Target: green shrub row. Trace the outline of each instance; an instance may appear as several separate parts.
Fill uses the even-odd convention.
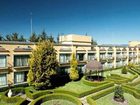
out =
[[[139,75],[140,75],[140,72],[137,68],[137,70],[133,68],[131,70]]]
[[[134,75],[129,78],[123,77],[117,74],[110,74],[112,75],[107,77],[107,81],[111,81],[117,84],[127,83],[131,81],[136,78],[137,78],[138,75]]]
[[[99,91],[113,86],[115,84],[112,82],[110,83],[104,84],[90,90],[80,93],[76,93],[66,90],[58,89],[54,90],[54,92],[59,93],[63,93],[72,95],[76,97],[80,98],[85,96]]]
[[[83,83],[89,86],[97,86],[108,83],[107,81],[94,82],[92,81],[86,80],[86,76],[85,76],[81,79]]]
[[[27,100],[22,98],[21,99],[17,101],[15,105],[26,105],[23,103]]]
[[[12,88],[23,87],[27,87],[29,85],[26,83],[22,84],[15,84],[10,87]],[[9,89],[9,87],[7,86],[3,87],[0,87],[0,92],[3,92]]]
[[[133,89],[127,86],[123,86],[123,88],[124,92],[128,93],[134,96],[135,98],[140,99],[140,92],[137,91],[139,90]]]
[[[138,93],[140,93],[140,89],[138,89],[134,87],[127,85],[123,85],[123,87],[125,87],[135,91]]]
[[[77,99],[77,98],[67,94],[53,93],[55,94],[45,95],[40,97],[31,102],[31,104],[29,105],[40,105],[40,103],[44,103],[43,102],[55,99],[60,99],[67,100],[76,104],[77,105],[82,105],[82,102],[81,104],[80,100]]]
[[[19,87],[17,88],[10,89],[12,90],[12,94],[14,95],[15,93],[15,96],[13,96],[10,98],[7,96],[9,90],[6,91],[2,93],[1,97],[4,102],[9,103],[17,103],[15,102],[20,101],[24,99],[17,95],[19,93],[23,93],[24,95],[25,91],[23,87]]]
[[[113,92],[114,91],[114,87],[115,86],[111,87],[107,89],[106,89],[94,94],[94,95],[87,97],[87,102],[91,105],[96,105],[96,100],[104,96]]]
[[[34,89],[26,88],[25,90],[26,96],[30,98],[31,99],[35,99],[43,95],[49,94],[53,93],[53,90],[48,90],[36,91],[32,90]]]
[[[134,75],[138,74],[137,73],[130,69],[128,69],[128,73],[129,72]]]

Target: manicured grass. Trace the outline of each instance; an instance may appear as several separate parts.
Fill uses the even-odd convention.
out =
[[[113,99],[114,93],[110,93],[112,94],[109,94],[97,100],[96,101],[97,105],[122,105],[124,104],[120,104],[114,101]],[[127,93],[124,93],[124,97],[125,97],[127,103],[129,103],[124,105],[139,105],[140,101],[140,99],[137,99],[133,96]]]
[[[52,99],[54,100],[50,100],[43,103],[40,105],[77,105],[69,101],[60,99]]]
[[[140,84],[138,85],[136,85],[135,88],[140,90]]]
[[[1,100],[0,101],[0,105],[15,105],[17,103],[7,103]]]
[[[70,82],[68,83],[64,86],[57,88],[58,89],[62,90],[60,89],[65,90],[71,91],[75,93],[80,93],[84,92],[88,90],[90,90],[96,87],[86,85],[82,83],[84,82],[81,81],[78,81],[74,82]]]
[[[128,72],[126,73],[128,74],[123,74],[121,73],[121,69],[116,69],[118,70],[105,71],[104,74],[105,77],[109,75],[110,74],[117,74],[123,77],[125,77],[130,78],[128,77],[134,75]]]

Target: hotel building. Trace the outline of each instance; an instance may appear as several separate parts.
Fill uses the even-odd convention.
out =
[[[130,62],[131,63],[136,63],[134,64],[140,63],[140,47],[138,47],[140,43],[140,42],[134,41],[129,42],[129,45],[125,46],[109,45],[92,45],[91,42],[92,37],[90,36],[86,36],[71,34],[63,36],[59,36],[59,43],[55,44],[54,47],[56,50],[57,54],[57,58],[60,64],[60,70],[67,71],[69,71],[70,65],[70,57],[73,52],[76,54],[76,57],[78,61],[78,69],[81,70],[81,69],[87,62],[91,60],[96,59],[102,63],[104,68],[104,69],[111,68],[122,67],[120,66],[126,65]],[[33,49],[37,48],[36,47],[35,43],[29,42],[19,42],[1,41],[0,44],[0,87],[6,86],[9,84],[13,84],[13,85],[26,83],[27,75],[29,68],[28,60]]]

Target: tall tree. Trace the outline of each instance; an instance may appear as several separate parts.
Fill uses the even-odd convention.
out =
[[[57,43],[59,43],[59,39],[60,35],[59,32],[57,38]]]
[[[27,81],[30,85],[34,85],[36,87],[34,88],[41,89],[45,89],[52,85],[51,84],[50,79],[51,79],[50,76],[54,74],[58,66],[58,62],[56,58],[56,52],[53,46],[53,43],[48,40],[47,41],[43,41],[38,44],[35,50],[33,50],[30,61],[29,60],[30,68],[30,69],[27,76]]]
[[[55,43],[55,42],[54,38],[52,34],[50,34],[50,37],[49,35],[48,40],[51,40],[49,41]]]
[[[39,39],[35,32],[30,36],[29,41],[32,42],[38,42],[39,40]]]
[[[71,80],[77,80],[79,78],[79,74],[77,69],[78,63],[74,52],[71,56],[70,67],[71,65],[70,70],[70,74],[69,75]]]
[[[12,41],[19,41],[19,34],[17,33],[12,33],[11,38],[12,36]]]
[[[4,39],[2,35],[0,33],[0,41],[3,41]]]
[[[12,41],[12,36],[9,34],[6,35],[4,40],[7,41]]]
[[[91,44],[93,45],[97,45],[97,42],[93,40],[93,39],[92,37]]]
[[[47,36],[46,32],[44,30],[39,36],[39,41],[43,41],[47,40],[48,37]]]
[[[21,35],[18,40],[19,41],[26,42],[26,40],[23,35]]]

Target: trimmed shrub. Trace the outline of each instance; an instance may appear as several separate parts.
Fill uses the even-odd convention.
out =
[[[19,97],[18,93],[20,93],[24,94],[25,92],[24,88],[23,87],[20,87],[11,89],[12,90],[12,94],[13,96],[11,98],[7,97],[7,94],[9,90],[5,91],[2,95],[1,97],[4,102],[9,103],[16,103],[18,101],[23,100],[23,98]]]
[[[95,99],[94,101],[91,97],[87,97],[87,101],[89,104],[90,105],[97,105]]]
[[[63,94],[55,93],[56,94],[46,95],[42,96],[36,99],[32,102],[31,103],[30,105],[39,105],[44,102],[47,101],[55,99],[62,99],[67,100],[76,104],[77,105],[82,105],[82,102],[81,104],[80,100],[77,99],[77,98],[67,94]]]
[[[127,85],[123,86],[123,88],[124,92],[128,93],[134,96],[135,98],[140,99],[140,90],[138,90],[129,86],[125,86]]]
[[[45,90],[39,91],[31,90],[31,88],[26,88],[25,90],[26,96],[30,98],[31,99],[35,99],[43,95],[49,94],[53,93],[53,90]]]
[[[59,93],[63,93],[72,95],[79,98],[83,97],[92,93],[98,92],[99,91],[113,86],[115,84],[111,82],[111,83],[104,84],[90,90],[80,93],[76,93],[66,90],[59,90],[61,89],[57,90],[59,89],[54,90],[54,92]]]
[[[121,102],[124,102],[125,99],[124,99],[122,87],[119,85],[117,86],[115,86],[114,95],[114,100]]]
[[[130,78],[123,77],[117,74],[110,74],[112,75],[107,77],[107,81],[111,81],[117,84],[119,84],[126,83],[132,81],[133,78],[130,79]]]
[[[97,105],[96,102],[96,100],[104,96],[113,92],[114,91],[114,87],[111,87],[105,90],[102,90],[102,91],[94,94],[94,95],[87,97],[87,102],[91,105]]]
[[[121,71],[123,75],[124,74],[127,74],[128,71],[127,66],[124,66]]]
[[[100,81],[98,82],[97,80],[97,82],[86,80],[86,76],[85,76],[81,79],[83,83],[89,86],[97,86],[102,85],[108,83],[107,81]]]

